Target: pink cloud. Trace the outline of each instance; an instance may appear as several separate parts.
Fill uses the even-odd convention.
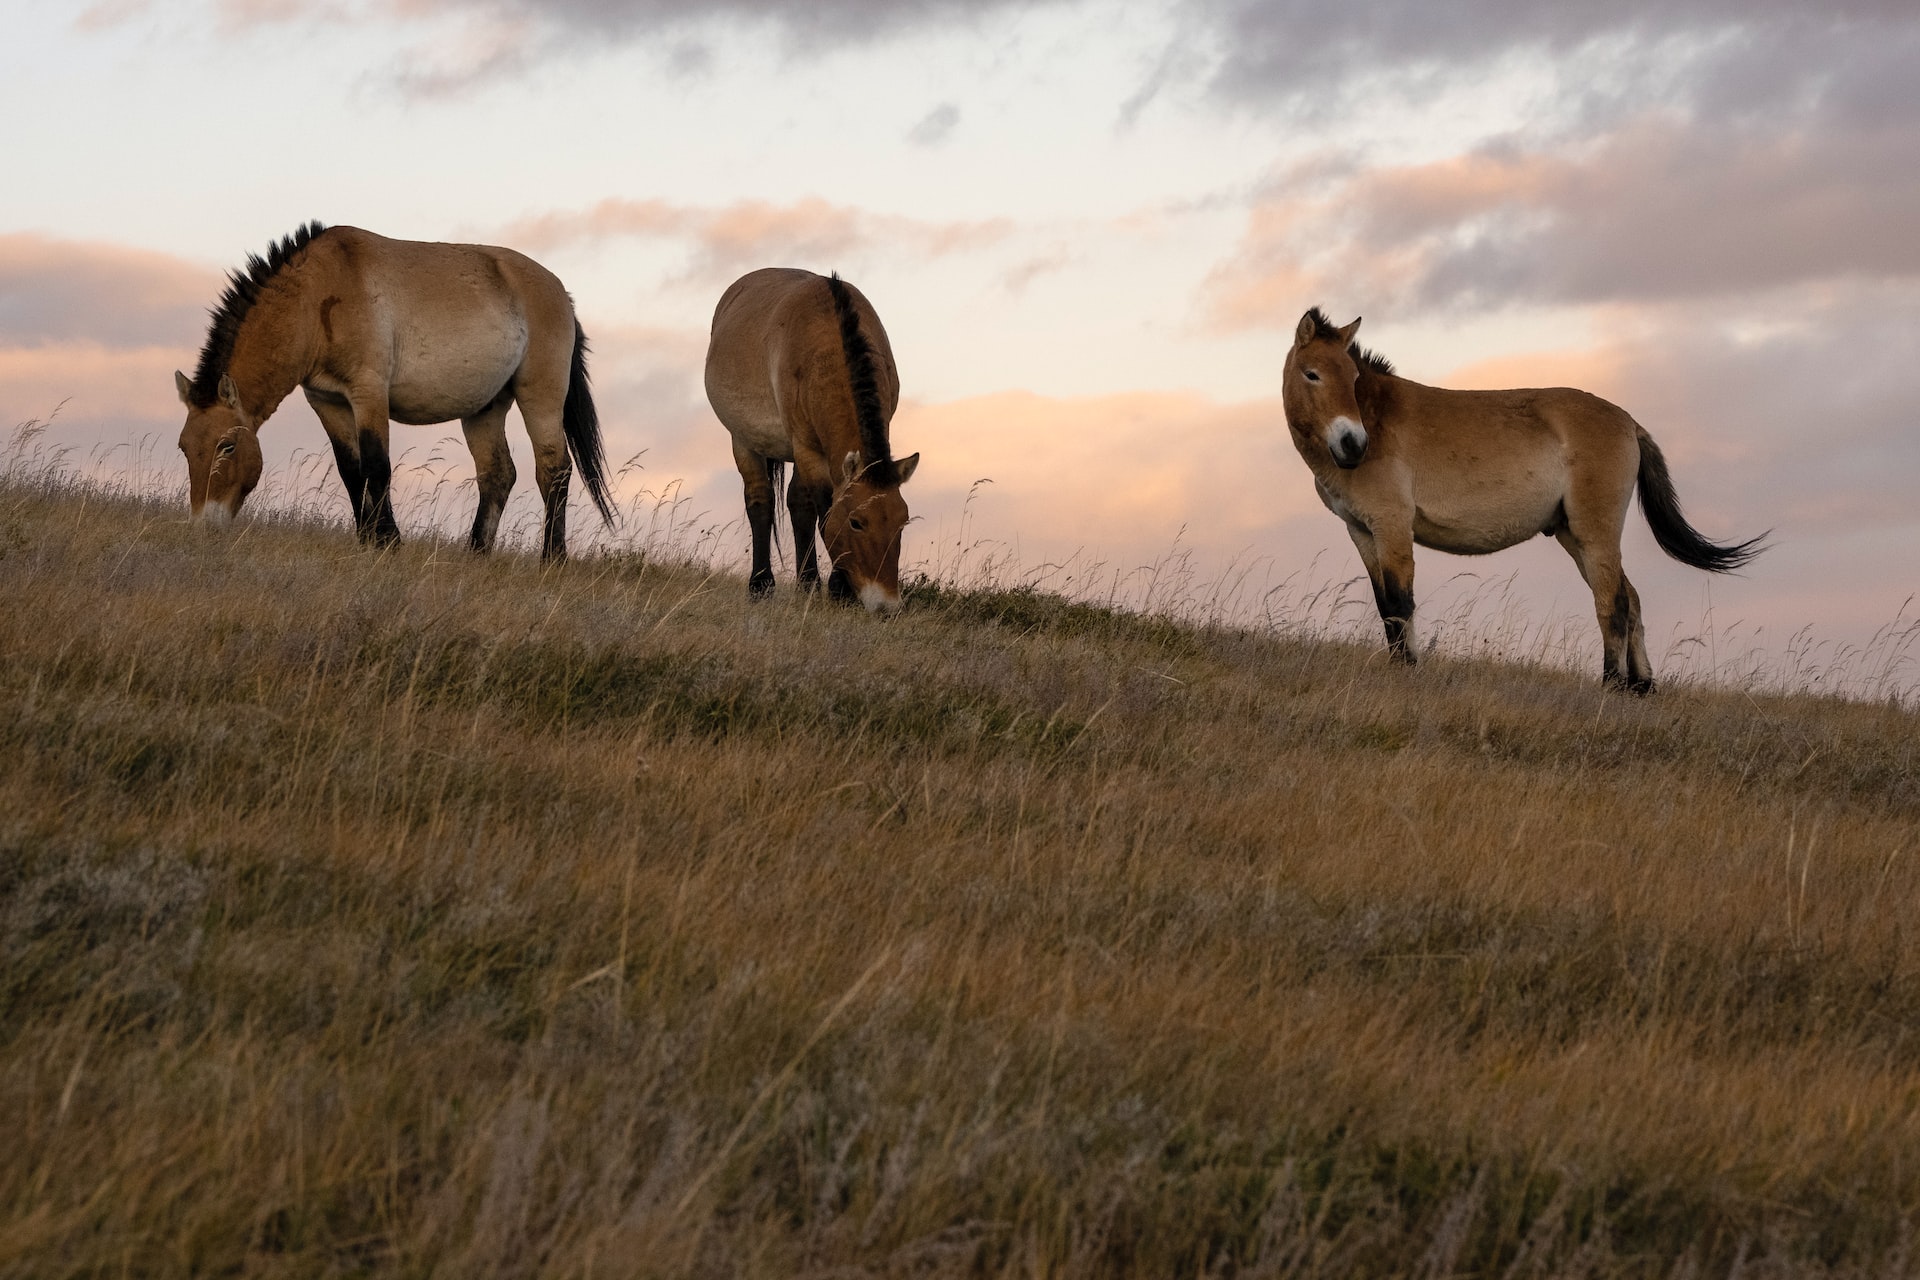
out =
[[[723,206],[690,206],[657,199],[639,200],[611,198],[583,210],[546,213],[511,223],[499,233],[504,241],[535,251],[623,237],[686,241],[693,251],[689,274],[705,277],[726,277],[751,267],[775,264],[819,264],[830,270],[834,260],[859,250],[893,249],[934,257],[980,249],[1001,241],[1013,231],[1005,218],[964,222],[937,222],[873,213],[811,197],[785,205],[750,199]]]
[[[1649,115],[1580,146],[1540,150],[1493,148],[1428,163],[1361,169],[1318,162],[1283,174],[1251,209],[1241,243],[1211,274],[1204,293],[1212,319],[1221,329],[1285,326],[1316,298],[1345,298],[1345,308],[1413,310],[1660,301],[1748,294],[1822,281],[1920,277],[1920,241],[1910,231],[1920,217],[1920,127],[1833,135],[1791,131],[1747,132],[1701,128]]]

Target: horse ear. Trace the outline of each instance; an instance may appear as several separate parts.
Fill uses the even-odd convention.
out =
[[[1354,321],[1339,330],[1339,339],[1343,347],[1351,345],[1362,323],[1362,318],[1357,317]]]
[[[176,391],[183,405],[191,407],[190,393],[191,389],[191,380],[182,372],[176,369],[175,376]]]
[[[844,456],[842,482],[849,482],[856,477],[861,469],[861,459],[858,451],[850,451]]]
[[[237,412],[240,408],[237,388],[230,376],[223,374],[218,385],[219,398]]]
[[[903,459],[896,460],[896,469],[899,483],[904,484],[910,479],[917,467],[920,456],[917,452]]]
[[[1318,330],[1315,314],[1311,310],[1302,316],[1296,329],[1294,346],[1299,347],[1305,347],[1314,338]]]

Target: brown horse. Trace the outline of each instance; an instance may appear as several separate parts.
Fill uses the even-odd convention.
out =
[[[706,392],[716,415],[732,435],[735,460],[743,480],[752,544],[751,597],[763,597],[773,589],[770,549],[776,491],[784,461],[795,464],[788,495],[799,585],[810,590],[819,584],[814,535],[817,524],[832,564],[827,587],[836,599],[858,599],[871,611],[899,607],[898,562],[907,509],[899,490],[918,466],[918,453],[896,461],[891,454],[888,425],[899,399],[899,382],[887,334],[866,298],[836,275],[825,278],[804,270],[772,268],[751,272],[731,285],[717,304],[705,370]]]
[[[1284,366],[1283,403],[1294,444],[1312,472],[1321,501],[1344,520],[1369,574],[1392,656],[1414,663],[1413,545],[1460,554],[1489,554],[1542,534],[1555,536],[1571,556],[1593,594],[1604,646],[1603,681],[1644,694],[1655,688],[1645,643],[1639,596],[1621,569],[1621,537],[1636,479],[1642,511],[1661,549],[1684,564],[1720,574],[1739,568],[1763,549],[1765,535],[1729,546],[1709,542],[1684,519],[1664,459],[1650,435],[1621,409],[1591,393],[1565,388],[1466,392],[1430,387],[1396,376],[1389,362],[1353,343],[1361,320],[1336,329],[1317,307],[1302,317]]]
[[[418,425],[460,419],[475,462],[479,500],[469,545],[489,551],[516,474],[504,430],[507,410],[517,402],[534,450],[537,483],[545,502],[543,556],[564,559],[569,476],[576,465],[602,518],[612,521],[598,421],[586,378],[586,340],[566,290],[550,272],[512,249],[392,240],[359,229],[311,223],[228,277],[193,378],[176,372],[176,388],[188,414],[179,444],[188,461],[192,515],[221,522],[234,516],[261,476],[257,429],[298,386],[326,428],[362,540],[390,546],[400,537],[390,498],[389,420]]]

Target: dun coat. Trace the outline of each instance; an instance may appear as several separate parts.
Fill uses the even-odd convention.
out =
[[[771,546],[776,494],[785,462],[795,467],[787,493],[798,580],[803,589],[817,588],[816,528],[823,539],[832,565],[827,586],[836,598],[857,599],[872,611],[899,607],[898,562],[908,510],[899,490],[918,466],[918,453],[896,460],[891,453],[888,425],[899,400],[899,381],[887,335],[868,300],[844,280],[795,269],[767,268],[747,274],[727,289],[716,307],[705,371],[706,392],[717,416],[731,434],[734,458],[743,481],[752,542],[751,596],[763,596],[772,590]]]
[[[1317,495],[1345,524],[1369,575],[1392,656],[1414,662],[1413,545],[1468,555],[1498,551],[1539,535],[1553,535],[1567,550],[1591,590],[1604,645],[1603,679],[1643,694],[1654,690],[1638,594],[1622,570],[1621,537],[1636,482],[1644,514],[1660,547],[1680,562],[1718,574],[1735,570],[1763,550],[1764,536],[1733,545],[1710,543],[1683,518],[1663,455],[1649,434],[1623,410],[1593,394],[1569,388],[1465,391],[1429,387],[1395,375],[1390,363],[1353,343],[1361,321],[1337,329],[1316,307],[1301,318],[1283,370],[1283,406],[1294,444],[1314,476]]]
[[[419,425],[460,419],[477,470],[478,506],[469,538],[475,550],[492,549],[501,512],[516,477],[505,433],[506,412],[517,402],[533,447],[537,484],[545,502],[543,555],[565,557],[568,479],[576,466],[604,520],[612,520],[597,416],[588,386],[585,339],[566,289],[552,273],[511,248],[392,240],[360,229],[311,223],[235,272],[220,300],[193,378],[176,372],[176,388],[188,414],[179,444],[188,461],[192,514],[224,521],[235,514],[262,474],[257,430],[296,387],[303,391],[330,438],[362,539],[387,546],[400,536],[391,503],[390,421]]]

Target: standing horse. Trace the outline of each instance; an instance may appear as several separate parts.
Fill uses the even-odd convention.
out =
[[[1316,493],[1344,521],[1368,572],[1392,657],[1414,663],[1413,545],[1460,554],[1489,554],[1542,534],[1554,536],[1569,553],[1592,592],[1604,646],[1603,681],[1646,695],[1656,687],[1646,649],[1639,596],[1621,569],[1621,537],[1636,479],[1642,510],[1661,549],[1684,564],[1719,574],[1738,569],[1762,550],[1764,535],[1731,546],[1709,542],[1684,519],[1662,453],[1647,432],[1620,408],[1590,393],[1566,388],[1466,392],[1430,387],[1396,376],[1389,361],[1354,344],[1360,320],[1338,329],[1315,307],[1300,320],[1284,369],[1283,404],[1293,442],[1314,475]]]
[[[569,476],[576,465],[602,518],[612,521],[598,421],[586,377],[586,341],[565,288],[549,271],[512,249],[393,240],[359,229],[310,223],[234,272],[216,308],[194,377],[176,372],[176,389],[188,412],[179,444],[188,461],[193,516],[230,520],[261,477],[257,429],[298,386],[328,433],[362,541],[391,546],[400,539],[390,497],[389,420],[421,426],[460,418],[476,467],[479,500],[469,545],[488,552],[516,474],[505,433],[506,412],[517,401],[534,451],[537,484],[545,502],[543,557],[564,559]]]
[[[730,286],[717,304],[705,370],[705,388],[716,415],[732,435],[734,457],[744,483],[746,508],[752,539],[751,597],[764,597],[774,588],[770,554],[775,499],[784,461],[795,465],[788,492],[798,583],[809,590],[819,585],[814,534],[818,526],[832,564],[827,587],[835,599],[859,599],[870,611],[899,608],[898,561],[908,510],[899,490],[917,468],[919,453],[895,461],[890,452],[889,423],[899,399],[899,382],[887,334],[866,298],[836,275],[826,279],[805,270],[770,268],[753,271]]]

